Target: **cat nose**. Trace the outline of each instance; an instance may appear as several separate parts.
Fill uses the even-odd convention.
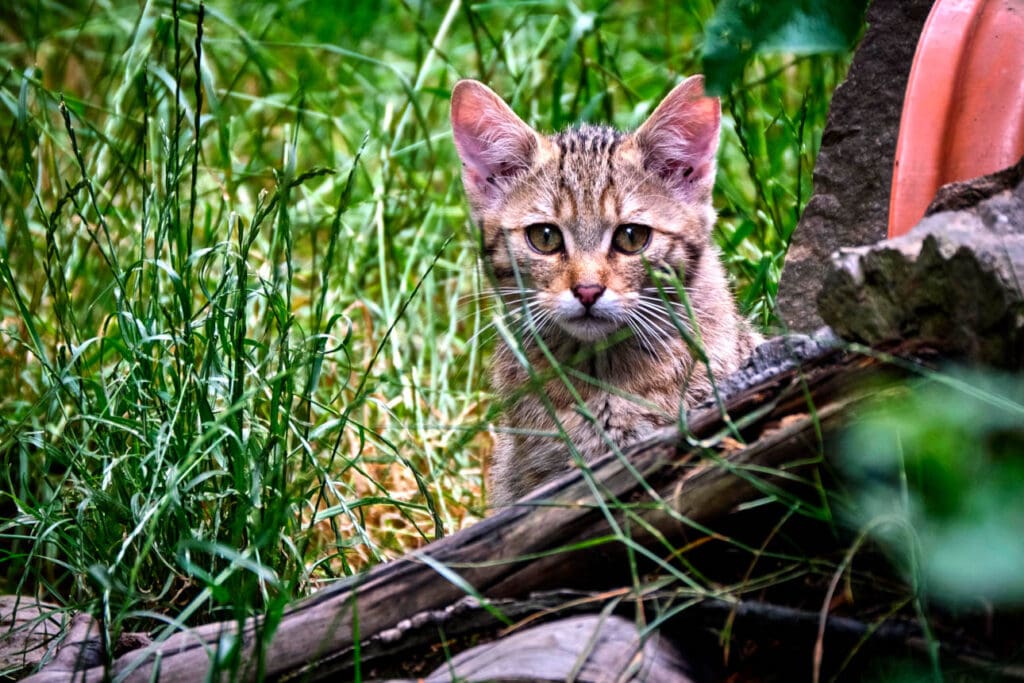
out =
[[[605,286],[597,284],[591,285],[577,285],[572,288],[573,295],[588,309],[598,300],[605,290]]]

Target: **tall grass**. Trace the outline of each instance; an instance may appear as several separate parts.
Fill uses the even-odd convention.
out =
[[[484,469],[493,412],[481,376],[488,351],[473,228],[468,223],[447,123],[448,93],[459,76],[487,80],[530,123],[549,129],[588,119],[629,127],[639,123],[682,74],[697,72],[702,27],[713,11],[713,3],[629,2],[578,7],[571,2],[451,4],[301,3],[70,2],[15,0],[0,17],[0,210],[5,228],[0,233],[0,591],[25,593],[103,617],[107,634],[167,622],[170,627],[273,610],[318,586],[470,524],[485,510]],[[724,103],[725,128],[718,186],[719,239],[747,312],[769,325],[784,250],[810,188],[810,174],[830,93],[846,66],[843,59],[759,59]]]

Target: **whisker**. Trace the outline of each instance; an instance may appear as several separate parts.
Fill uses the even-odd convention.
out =
[[[496,324],[493,322],[483,326],[467,340],[467,346],[478,342],[482,345],[489,343],[497,334]],[[483,337],[484,334],[489,332],[491,333],[488,337]]]
[[[687,333],[693,333],[693,324],[688,315],[673,315],[663,306],[644,301],[637,301],[635,310],[639,318],[643,319],[647,324],[652,325],[656,324],[663,332],[670,332],[677,331],[677,326],[681,323]]]
[[[649,304],[654,304],[667,309],[667,306],[671,306],[678,311],[685,312],[689,317],[689,311],[693,311],[696,316],[704,315],[705,311],[691,299],[688,306],[683,302],[667,300],[660,298],[655,298],[644,295],[639,295],[636,300],[638,302],[645,302]]]
[[[632,318],[627,318],[626,323],[633,333],[635,338],[643,349],[646,349],[650,355],[654,355],[655,350],[649,338],[648,334],[640,325],[640,321]]]
[[[672,350],[671,343],[675,336],[669,332],[668,328],[662,328],[654,326],[651,322],[641,317],[637,320],[637,324],[643,327],[647,332],[648,337],[652,340],[651,346],[653,353],[657,351],[656,345],[664,351],[669,352]]]

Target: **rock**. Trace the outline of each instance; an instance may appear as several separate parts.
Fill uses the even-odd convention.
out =
[[[864,247],[840,249],[834,256],[818,301],[820,316],[843,338],[872,344],[884,340],[916,337],[931,340],[974,361],[1015,369],[1024,368],[1024,157],[1012,168],[983,178],[942,188],[925,218],[906,235]]]
[[[777,297],[777,314],[792,331],[810,332],[823,324],[813,305],[828,267],[829,255],[841,247],[874,243],[887,235],[888,209],[893,163],[905,89],[919,36],[933,0],[874,0],[867,13],[868,27],[852,61],[846,80],[835,90],[814,171],[814,191],[795,230],[786,259]]]
[[[690,683],[689,666],[668,641],[658,636],[656,631],[644,637],[635,624],[619,616],[586,615],[568,618],[527,629],[461,653],[435,671],[426,679],[427,683],[439,683],[453,680],[474,681],[506,680],[555,681],[573,680],[594,683],[625,681],[658,681],[666,683]]]
[[[7,675],[24,675],[36,667],[49,650],[55,637],[61,633],[63,626],[61,608],[57,606],[38,602],[34,598],[14,595],[0,595],[0,677]]]

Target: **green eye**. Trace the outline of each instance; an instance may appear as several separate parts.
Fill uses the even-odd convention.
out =
[[[644,250],[650,242],[651,228],[647,226],[638,224],[627,223],[619,226],[614,233],[612,240],[613,247],[618,251],[625,254],[635,254]]]
[[[531,247],[536,251],[542,254],[554,254],[563,251],[564,247],[564,241],[563,236],[559,228],[553,224],[543,223],[530,225],[526,229],[526,238]]]

